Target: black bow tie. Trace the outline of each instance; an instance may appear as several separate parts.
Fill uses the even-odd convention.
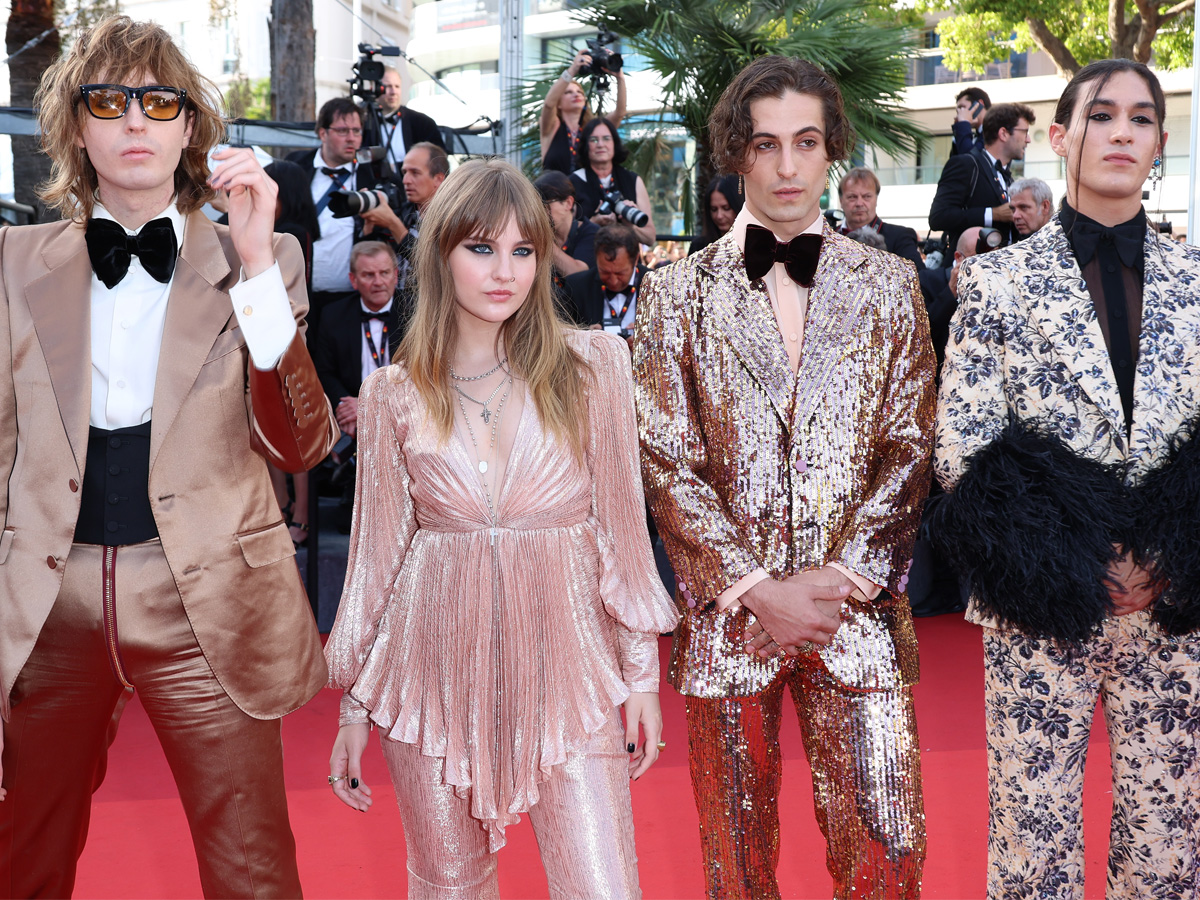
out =
[[[1010,183],[1012,179],[1011,172],[1011,164],[1007,165],[1004,165],[997,159],[994,164],[996,170],[1002,177],[1006,184]]]
[[[378,320],[386,323],[390,316],[390,311],[371,312],[366,310],[361,310],[361,320],[364,322],[368,322],[372,320]]]
[[[613,300],[620,296],[627,295],[631,292],[632,288],[627,286],[615,291],[611,290],[606,287],[602,287],[603,294],[607,300]]]
[[[351,173],[349,169],[341,168],[337,168],[321,167],[322,173],[331,178],[336,180],[340,183],[345,181],[345,179],[349,177]]]
[[[1124,265],[1141,271],[1144,257],[1144,246],[1146,227],[1143,214],[1113,227],[1107,227],[1084,216],[1078,214],[1071,232],[1071,242],[1081,268],[1087,265],[1098,253],[1103,251],[1102,242],[1111,245]]]
[[[746,229],[745,265],[748,277],[752,281],[764,277],[771,269],[775,262],[782,262],[791,278],[806,289],[811,286],[816,272],[823,240],[823,235],[805,233],[797,236],[788,242],[779,242],[769,229],[751,224]]]
[[[171,278],[178,253],[178,246],[174,228],[170,220],[164,217],[148,222],[137,235],[128,235],[123,227],[111,220],[95,218],[88,220],[85,237],[92,268],[103,284],[110,290],[124,278],[129,268],[132,255],[137,254],[148,274],[160,283],[167,283]]]
[[[399,113],[394,113],[389,115],[385,116],[385,122],[394,126],[398,124],[400,119]]]

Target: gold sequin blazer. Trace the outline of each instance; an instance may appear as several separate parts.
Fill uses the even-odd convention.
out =
[[[714,698],[754,694],[768,685],[787,661],[747,656],[741,638],[749,613],[742,607],[718,611],[714,598],[760,566],[777,579],[834,561],[886,588],[873,603],[849,603],[834,643],[819,651],[829,671],[847,687],[864,690],[890,689],[917,681],[918,659],[909,603],[902,589],[930,477],[935,362],[915,269],[911,263],[838,235],[825,226],[823,250],[810,292],[799,373],[794,375],[762,280],[748,281],[742,251],[731,236],[646,277],[637,315],[634,362],[643,476],[649,501],[677,576],[676,600],[685,616],[676,630],[670,674],[673,685],[685,695]]]

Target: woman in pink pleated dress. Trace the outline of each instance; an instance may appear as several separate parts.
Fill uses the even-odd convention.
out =
[[[639,897],[629,783],[650,768],[662,746],[657,635],[672,628],[677,616],[657,574],[646,529],[629,354],[623,340],[602,332],[571,330],[555,316],[550,273],[553,232],[535,188],[510,164],[493,160],[465,163],[445,180],[423,218],[416,258],[419,298],[411,326],[391,366],[378,370],[361,388],[358,422],[358,479],[348,573],[339,612],[326,648],[332,685],[345,690],[329,779],[342,802],[365,812],[372,802],[359,766],[371,723],[378,729],[406,831],[409,897],[497,897],[496,853],[505,843],[505,829],[527,813],[535,830],[553,897]]]

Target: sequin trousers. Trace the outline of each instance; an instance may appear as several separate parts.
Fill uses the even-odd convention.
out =
[[[636,900],[640,897],[631,802],[628,754],[623,750],[624,728],[616,714],[581,750],[569,753],[567,759],[540,787],[539,801],[528,810],[543,861],[551,897],[557,900]],[[468,800],[460,798],[444,778],[444,760],[423,755],[415,746],[381,737],[381,743],[398,799],[408,852],[409,897],[413,900],[498,900],[497,853],[489,850],[488,831],[471,813]]]
[[[805,749],[812,769],[818,822],[827,842],[827,861],[837,898],[918,898],[926,846],[919,751],[911,687],[867,692],[849,690],[832,678],[814,653],[784,664],[776,678],[761,692],[751,697],[714,699],[686,698],[691,775],[698,809],[708,898],[779,898],[776,874],[780,850],[778,799],[782,764],[778,740],[785,688],[790,691],[798,713]]]

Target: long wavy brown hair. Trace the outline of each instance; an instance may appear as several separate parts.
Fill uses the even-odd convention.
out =
[[[537,263],[536,275],[524,304],[501,326],[500,335],[513,376],[524,380],[545,429],[568,445],[581,460],[586,442],[585,386],[581,377],[591,377],[586,362],[567,344],[566,325],[557,315],[552,293],[551,262],[555,239],[545,208],[536,190],[520,171],[500,158],[465,162],[445,179],[423,215],[415,257],[417,300],[411,324],[393,359],[404,364],[443,439],[449,439],[453,425],[454,400],[450,382],[450,364],[456,348],[458,302],[447,258],[463,240],[496,238],[513,218],[523,238],[532,243]]]
[[[206,182],[210,174],[207,158],[211,149],[222,139],[225,130],[220,92],[214,83],[200,74],[175,45],[167,32],[156,24],[135,22],[125,15],[107,18],[81,34],[68,53],[46,70],[35,99],[44,150],[51,159],[51,176],[37,191],[46,206],[56,209],[65,217],[81,221],[91,216],[99,180],[85,150],[77,145],[88,112],[83,107],[79,86],[90,83],[125,83],[132,75],[148,74],[160,83],[187,91],[184,112],[193,125],[190,140],[175,171],[174,182],[178,208],[184,215],[200,208],[215,195]]]

